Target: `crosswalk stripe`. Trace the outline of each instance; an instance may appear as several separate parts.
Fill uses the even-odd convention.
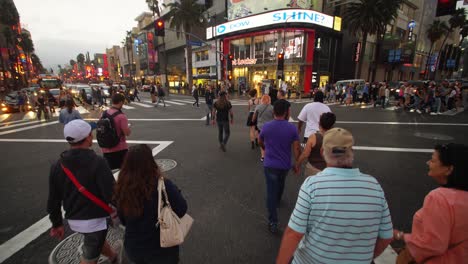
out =
[[[188,104],[192,104],[196,101],[185,100],[175,99],[170,99],[173,101],[180,102]],[[199,104],[204,103],[204,101],[203,103],[200,99]]]
[[[123,108],[128,110],[129,109],[134,109],[136,108],[131,106],[125,105],[122,106]]]
[[[186,104],[178,102],[176,102],[172,100],[166,100],[164,101],[168,102],[172,104],[179,105],[186,105]]]
[[[39,121],[30,121],[17,124],[2,126],[4,127],[0,127],[0,130],[8,129],[20,126],[22,126],[34,124],[41,122],[43,122],[38,120]]]
[[[131,103],[142,107],[148,108],[152,108],[153,106],[150,105],[137,102],[135,102]]]
[[[0,122],[2,122],[8,119],[11,115],[12,114],[3,114],[1,115],[0,116]]]
[[[18,120],[14,121],[8,121],[0,123],[0,125],[8,125],[22,122],[26,122],[28,120]]]
[[[157,103],[153,103],[150,101],[146,100],[142,100],[143,102],[151,104],[153,108],[155,106],[156,104]],[[170,106],[172,105],[167,103],[168,102],[166,99],[165,103],[166,102],[166,107],[169,106]],[[165,105],[162,103],[160,103],[160,105]]]

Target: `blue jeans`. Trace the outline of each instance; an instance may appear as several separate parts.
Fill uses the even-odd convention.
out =
[[[230,126],[229,121],[217,121],[218,127],[218,140],[220,144],[222,144],[226,145],[228,141],[230,134]],[[224,132],[224,137],[223,134],[223,130]]]
[[[266,201],[267,203],[267,207],[269,214],[268,218],[270,223],[278,224],[277,208],[281,199],[284,189],[285,184],[285,180],[289,170],[283,169],[279,169],[264,167],[264,171],[265,175],[267,190],[267,197]]]

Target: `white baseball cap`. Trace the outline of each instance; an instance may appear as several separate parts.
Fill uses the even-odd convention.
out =
[[[87,122],[81,119],[77,119],[69,122],[64,126],[64,136],[68,143],[77,143],[88,137],[92,130],[93,129],[91,125]]]

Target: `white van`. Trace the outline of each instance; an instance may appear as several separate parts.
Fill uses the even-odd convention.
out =
[[[342,89],[349,84],[353,82],[354,86],[358,92],[358,94],[361,94],[361,90],[362,90],[366,82],[364,79],[348,79],[350,80],[345,80],[337,81],[336,84],[336,88],[338,89]]]

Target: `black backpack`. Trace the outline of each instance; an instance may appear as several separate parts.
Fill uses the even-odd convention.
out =
[[[110,116],[106,110],[102,116],[97,123],[96,134],[97,140],[100,147],[109,148],[114,147],[120,143],[120,138],[117,133],[115,126],[114,117],[123,113],[119,110]]]

